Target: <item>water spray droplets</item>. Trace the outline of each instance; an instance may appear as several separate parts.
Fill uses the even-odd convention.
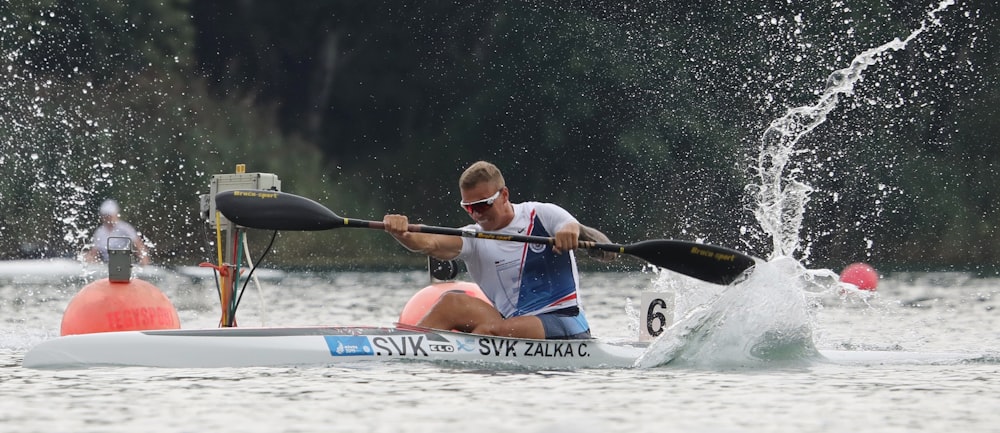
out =
[[[754,214],[765,233],[771,237],[773,250],[770,257],[791,256],[800,251],[799,236],[807,204],[813,188],[799,179],[800,170],[790,166],[793,156],[809,153],[794,148],[802,138],[826,121],[828,115],[838,104],[841,97],[853,95],[855,85],[862,80],[864,70],[886,58],[890,58],[891,51],[897,51],[905,48],[907,43],[915,38],[928,28],[928,21],[938,25],[936,15],[954,2],[946,0],[940,3],[936,9],[928,13],[928,19],[921,22],[920,27],[902,40],[896,38],[880,46],[866,50],[854,58],[848,67],[835,71],[828,76],[825,87],[814,104],[791,108],[781,117],[773,121],[762,135],[756,169],[760,184],[750,186],[757,204]],[[886,108],[904,105],[906,100],[901,99],[890,104]]]

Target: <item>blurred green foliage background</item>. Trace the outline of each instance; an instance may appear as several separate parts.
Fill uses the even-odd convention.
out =
[[[622,244],[656,237],[700,240],[768,257],[772,243],[754,219],[753,187],[763,131],[790,108],[815,103],[831,72],[849,66],[857,54],[927,27],[902,50],[883,53],[822,125],[798,141],[786,175],[813,187],[796,256],[811,266],[838,267],[863,260],[883,269],[972,269],[994,273],[1000,254],[998,222],[998,44],[997,5],[960,1],[933,15],[938,3],[850,0],[825,3],[737,1],[672,2],[504,1],[236,1],[17,0],[0,3],[0,191],[0,258],[71,255],[88,243],[100,201],[112,196],[123,204],[123,214],[153,242],[157,262],[188,265],[213,257],[212,236],[198,216],[198,195],[207,193],[211,174],[232,172],[238,162],[251,171],[278,173],[285,191],[313,198],[343,216],[377,220],[386,212],[401,212],[425,224],[459,226],[469,221],[458,205],[457,177],[470,162],[486,158],[504,170],[514,200],[554,201]],[[282,233],[270,260],[275,265],[372,267],[423,264],[380,232],[342,229],[335,232]],[[270,233],[253,233],[254,244],[266,242]]]

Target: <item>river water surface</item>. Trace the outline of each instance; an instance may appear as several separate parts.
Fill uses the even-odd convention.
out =
[[[373,432],[426,432],[459,431],[524,432],[763,431],[790,432],[869,431],[890,432],[995,431],[1000,423],[1000,362],[1000,323],[997,298],[1000,280],[972,278],[963,274],[900,274],[884,278],[875,297],[821,295],[814,303],[813,341],[819,349],[965,353],[962,361],[930,362],[883,360],[848,365],[823,362],[735,365],[667,364],[651,368],[537,371],[407,362],[312,367],[191,369],[127,368],[96,368],[77,370],[33,370],[19,366],[24,353],[38,342],[58,336],[62,310],[80,285],[73,282],[0,283],[0,431],[20,432],[209,431],[268,432],[368,431]],[[410,295],[428,283],[424,272],[295,274],[245,296],[238,318],[244,326],[332,325],[391,325]],[[660,289],[656,273],[584,273],[584,302],[597,338],[633,339],[638,320],[634,309],[642,291]],[[168,276],[157,283],[176,305],[184,328],[214,327],[219,316],[212,284]]]

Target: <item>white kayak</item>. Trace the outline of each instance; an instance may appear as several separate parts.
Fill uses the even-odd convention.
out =
[[[496,337],[409,327],[361,327],[234,328],[110,332],[64,336],[43,342],[27,351],[22,366],[32,368],[74,368],[100,366],[199,367],[226,367],[328,365],[353,362],[403,360],[505,364],[521,368],[538,369],[616,368],[631,367],[643,349],[643,344],[612,343],[594,339],[578,340],[539,340]]]
[[[111,332],[65,336],[42,342],[26,353],[22,366],[32,368],[81,368],[105,366],[130,366],[198,368],[273,366],[323,366],[349,363],[396,360],[459,363],[530,369],[632,368],[648,346],[646,342],[613,342],[597,339],[575,340],[540,340],[497,337],[402,326],[398,327],[372,327],[232,328]],[[973,355],[953,353],[821,350],[816,361],[846,364],[911,364],[956,363],[977,359]]]

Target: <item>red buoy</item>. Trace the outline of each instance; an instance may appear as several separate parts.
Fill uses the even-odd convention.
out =
[[[401,313],[398,322],[405,325],[416,325],[439,299],[444,294],[450,292],[462,292],[466,294],[483,300],[492,305],[492,302],[487,298],[478,285],[473,283],[452,281],[433,284],[423,288],[414,294],[406,304]]]
[[[873,267],[865,263],[858,263],[849,264],[840,274],[840,281],[852,284],[863,290],[875,291],[879,280],[879,275]]]
[[[124,282],[112,282],[106,278],[88,284],[74,296],[65,310],[61,326],[61,335],[83,334],[118,331],[172,329],[180,328],[178,314],[170,301],[158,288],[143,280],[134,279]]]

